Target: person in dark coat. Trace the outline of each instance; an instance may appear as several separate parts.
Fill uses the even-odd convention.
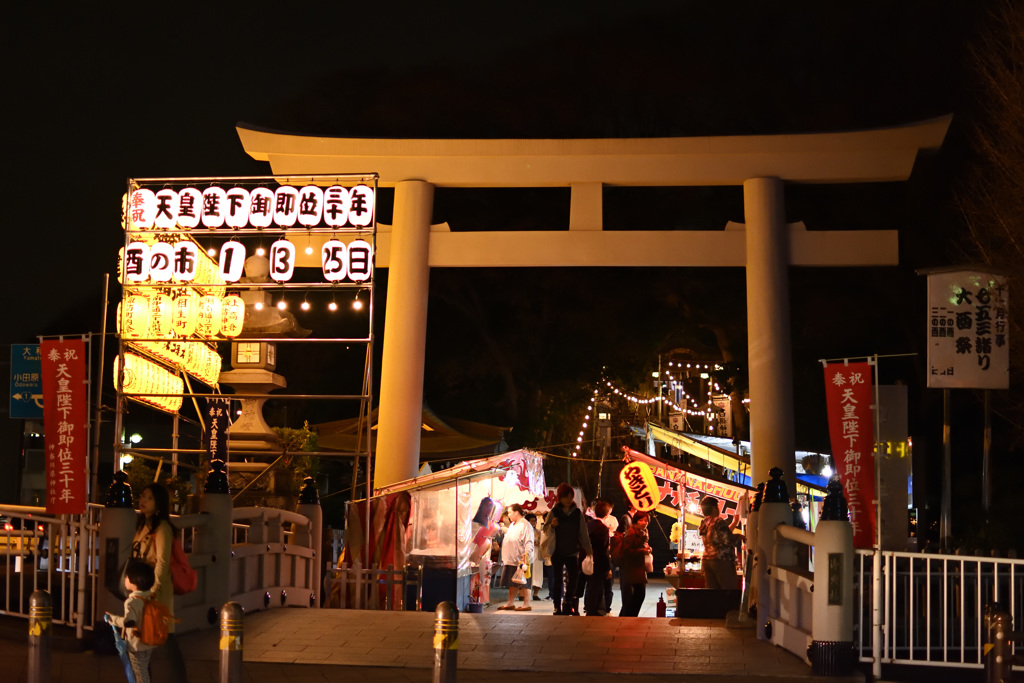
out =
[[[607,515],[611,507],[609,503],[601,499],[596,499],[593,507],[596,518],[587,517],[587,524],[593,555],[593,573],[586,578],[586,590],[584,600],[584,611],[587,616],[603,616],[609,611],[610,605],[605,604],[605,585],[611,578],[612,572],[610,556],[610,538],[608,528],[602,518]]]
[[[551,557],[553,583],[551,589],[555,615],[578,615],[578,605],[575,594],[579,573],[578,551],[582,547],[586,555],[592,554],[590,540],[584,515],[574,501],[574,491],[568,483],[563,482],[556,488],[556,495],[559,501],[547,514],[544,524],[545,530],[553,529],[556,537],[554,550]],[[563,569],[566,576],[566,586],[563,594],[562,583]]]
[[[645,564],[646,555],[651,552],[647,528],[649,520],[647,513],[638,510],[634,515],[632,527],[622,537],[622,555],[620,581],[622,604],[619,616],[638,616],[646,596],[647,572]]]

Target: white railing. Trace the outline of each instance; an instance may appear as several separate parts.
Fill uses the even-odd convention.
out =
[[[0,598],[0,614],[29,618],[29,597],[36,590],[46,590],[53,600],[53,622],[74,627],[80,638],[84,630],[91,628],[94,611],[90,605],[90,596],[95,594],[98,572],[97,529],[102,506],[90,505],[85,515],[48,515],[43,507],[6,505],[0,507]]]
[[[872,631],[873,551],[857,551],[855,568],[856,586],[855,638],[862,661],[886,664],[901,664],[972,668],[982,668],[986,638],[984,617],[986,605],[997,601],[1012,616],[1016,625],[1024,618],[1024,560],[882,551],[881,555],[882,579],[882,632],[876,640]],[[872,645],[873,640],[878,643],[876,652]]]

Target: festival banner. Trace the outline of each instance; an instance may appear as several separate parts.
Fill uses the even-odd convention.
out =
[[[873,384],[872,365],[866,361],[854,362],[843,361],[824,365],[826,404],[835,471],[839,476],[848,505],[855,547],[863,549],[873,547],[876,535],[875,506],[875,471],[873,413]]]
[[[207,455],[209,461],[218,460],[228,462],[228,429],[230,425],[230,398],[207,398],[205,413],[203,417],[206,428],[204,439]]]
[[[88,409],[86,351],[84,339],[79,338],[66,340],[45,340],[41,342],[41,353],[46,459],[46,510],[48,514],[84,514],[87,507],[87,455],[88,433],[87,413]]]

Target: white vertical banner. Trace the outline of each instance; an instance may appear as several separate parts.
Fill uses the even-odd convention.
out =
[[[1009,388],[1009,310],[1007,277],[977,270],[964,270],[928,273],[928,388],[962,388],[1005,389]]]

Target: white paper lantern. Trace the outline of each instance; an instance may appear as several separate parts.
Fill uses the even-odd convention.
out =
[[[190,291],[184,291],[173,301],[173,313],[172,315],[174,334],[179,337],[188,337],[194,334],[197,322],[198,308],[197,296]]]
[[[340,186],[331,186],[325,191],[324,200],[324,220],[325,224],[331,227],[343,227],[347,225],[351,198],[350,192],[348,188]]]
[[[224,225],[226,208],[226,193],[224,189],[218,186],[212,186],[204,189],[202,193],[202,201],[203,199],[201,220],[204,227],[211,229],[216,229]]]
[[[174,190],[169,188],[165,188],[155,193],[155,211],[154,224],[156,228],[164,230],[176,228],[177,224],[179,205],[179,194]]]
[[[235,241],[227,241],[221,247],[219,257],[220,274],[224,281],[229,282],[236,282],[240,279],[244,272],[244,264],[246,257],[246,249],[242,243]]]
[[[279,226],[286,227],[294,226],[298,212],[298,191],[295,187],[289,186],[279,186],[274,193],[275,198],[274,209],[274,223]]]
[[[253,188],[250,195],[249,223],[254,227],[261,228],[268,227],[273,222],[275,207],[274,198],[275,200],[274,192],[268,188],[264,187]]]
[[[169,295],[161,293],[155,293],[149,297],[150,334],[154,337],[164,337],[170,335],[173,330],[173,300]],[[159,346],[163,347],[162,342]]]
[[[122,261],[126,280],[130,282],[144,282],[149,278],[150,256],[150,246],[143,242],[132,242],[128,246],[124,253],[124,257]]]
[[[314,227],[320,224],[323,211],[323,205],[324,195],[322,189],[316,186],[306,186],[299,191],[298,198],[298,222],[302,225],[308,227]]]
[[[347,248],[345,244],[338,240],[328,240],[324,244],[321,250],[322,269],[324,277],[327,281],[338,281],[343,280],[346,276],[348,271],[347,266]]]
[[[184,282],[190,282],[195,279],[199,266],[199,251],[197,245],[190,241],[180,241],[175,244],[173,248],[173,259],[172,259],[174,278],[179,281]]]
[[[349,221],[353,226],[362,227],[369,226],[373,220],[374,204],[374,191],[366,185],[359,184],[351,189],[351,199],[349,213]]]
[[[245,316],[245,304],[242,298],[236,295],[230,295],[221,300],[221,335],[227,338],[233,338],[239,335],[243,328]]]
[[[213,338],[219,334],[221,325],[221,302],[219,297],[212,295],[200,296],[197,316],[196,333],[200,336],[206,338]]]
[[[363,240],[353,240],[348,246],[347,262],[348,266],[348,276],[352,281],[361,282],[369,279],[371,275],[373,258],[372,246],[367,242]]]
[[[203,205],[202,198],[202,193],[196,188],[188,187],[180,190],[177,222],[180,227],[184,229],[193,229],[198,226],[201,218]]]
[[[171,244],[164,242],[156,242],[150,248],[150,254],[149,259],[150,269],[149,276],[152,281],[157,282],[167,282],[171,280],[173,274],[174,248]]]
[[[142,188],[132,192],[130,196],[128,209],[130,226],[135,229],[148,229],[152,228],[156,212],[156,198],[154,192],[148,189]]]
[[[248,225],[250,206],[251,200],[249,191],[244,188],[237,187],[226,190],[225,223],[228,227],[235,228],[242,228]]]
[[[289,281],[293,275],[295,264],[295,246],[287,240],[278,240],[273,243],[270,253],[269,273],[271,278],[279,282]]]

